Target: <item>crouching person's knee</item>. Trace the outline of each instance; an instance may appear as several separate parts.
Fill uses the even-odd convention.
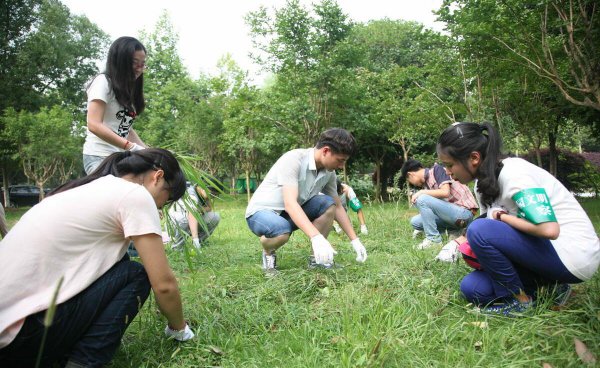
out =
[[[460,287],[461,292],[468,301],[477,305],[484,305],[489,303],[495,299],[494,295],[494,290],[492,282],[489,277],[484,271],[476,270],[465,276],[461,282]]]

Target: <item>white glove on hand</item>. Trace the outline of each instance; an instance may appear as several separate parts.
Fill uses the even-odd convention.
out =
[[[196,249],[200,249],[201,247],[201,245],[198,238],[194,238],[192,239],[193,245]]]
[[[495,212],[500,211],[507,212],[503,207],[495,205],[493,205],[487,209],[486,217],[489,219],[495,219],[493,216]]]
[[[312,247],[316,263],[323,265],[331,265],[333,262],[333,257],[337,253],[333,248],[329,242],[322,234],[318,234],[311,238]]]
[[[367,257],[367,253],[366,249],[362,243],[359,238],[357,238],[353,240],[352,239],[351,244],[353,248],[357,254],[356,261],[361,263],[366,261]]]
[[[171,337],[176,340],[181,342],[186,341],[191,339],[195,336],[193,332],[190,328],[188,324],[186,323],[185,329],[181,330],[174,330],[169,327],[169,325],[166,326],[165,331],[165,335],[170,338]]]
[[[128,150],[132,152],[133,152],[145,149],[145,148],[140,145],[139,145],[135,143],[131,142],[131,145],[129,149]]]
[[[361,234],[368,235],[368,230],[366,224],[362,224],[364,225],[361,225],[360,230],[361,230]]]

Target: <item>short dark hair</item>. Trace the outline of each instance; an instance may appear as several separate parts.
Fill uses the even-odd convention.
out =
[[[403,165],[401,169],[401,177],[404,181],[405,180],[408,173],[411,172],[415,172],[423,168],[423,166],[421,162],[417,160],[413,159],[408,159]]]
[[[342,154],[351,155],[355,153],[356,147],[356,141],[350,132],[344,129],[338,128],[332,128],[325,131],[320,135],[319,139],[316,144],[317,150],[326,146],[330,147],[333,153],[338,154]]]

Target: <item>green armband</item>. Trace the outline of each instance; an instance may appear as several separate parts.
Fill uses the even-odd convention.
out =
[[[356,197],[350,200],[349,201],[349,205],[351,209],[355,212],[357,212],[363,207],[361,201]]]
[[[548,196],[546,192],[543,188],[531,188],[529,189],[525,189],[518,192],[512,197],[519,209],[518,217],[523,218],[534,224],[538,224],[546,222],[557,222],[556,218]]]

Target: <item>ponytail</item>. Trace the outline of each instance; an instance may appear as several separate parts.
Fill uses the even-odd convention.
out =
[[[478,179],[477,184],[477,190],[481,196],[481,200],[485,205],[490,206],[500,193],[498,181],[498,176],[502,167],[501,159],[504,157],[501,153],[501,148],[502,144],[500,136],[492,124],[486,122],[481,124],[473,123],[464,123],[458,122],[447,128],[440,136],[438,140],[437,147],[438,154],[445,154],[460,162],[466,167],[469,158],[472,152],[480,152],[481,162],[474,176]]]
[[[185,177],[176,159],[173,154],[166,150],[157,148],[150,148],[134,152],[126,151],[113,153],[105,159],[102,162],[94,171],[85,177],[73,180],[62,185],[51,191],[48,196],[60,193],[89,183],[99,178],[109,175],[120,177],[130,174],[136,175],[144,173],[148,171],[162,169],[164,172],[164,178],[169,184],[171,189],[170,198],[177,200],[183,196],[186,188],[186,182]]]

